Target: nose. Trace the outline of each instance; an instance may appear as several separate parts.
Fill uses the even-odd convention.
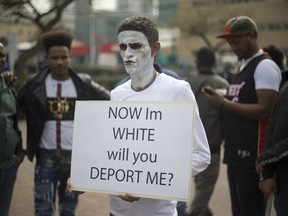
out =
[[[57,64],[63,64],[63,59],[61,58],[57,58]]]
[[[128,59],[133,57],[133,53],[131,48],[130,47],[126,47],[128,48],[124,51],[124,57],[127,58],[128,58]]]
[[[230,46],[233,52],[234,51],[235,52],[237,48],[237,45],[233,43],[230,43]]]

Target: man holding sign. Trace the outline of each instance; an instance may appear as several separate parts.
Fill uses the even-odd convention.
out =
[[[194,96],[189,84],[182,80],[175,79],[163,73],[159,74],[153,67],[154,59],[160,48],[158,28],[154,22],[147,17],[139,16],[134,16],[126,18],[122,21],[118,28],[118,39],[120,50],[120,54],[123,60],[126,72],[130,75],[131,79],[111,91],[111,101],[167,101],[184,100],[195,101]],[[176,216],[177,212],[176,207],[177,201],[151,199],[135,197],[128,194],[122,194],[120,195],[110,195],[110,214],[113,216],[141,215],[160,216]],[[192,164],[192,175],[194,176],[206,169],[210,161],[210,152],[205,132],[197,108],[195,114],[194,135],[194,143]]]

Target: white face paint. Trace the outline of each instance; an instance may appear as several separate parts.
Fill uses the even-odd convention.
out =
[[[139,75],[144,78],[146,74],[147,76],[146,77],[150,77],[149,74],[153,72],[153,67],[154,57],[151,53],[151,49],[149,45],[148,40],[144,34],[140,32],[136,31],[124,31],[119,33],[118,38],[119,45],[120,49],[120,54],[123,60],[125,68],[127,73],[131,75]]]

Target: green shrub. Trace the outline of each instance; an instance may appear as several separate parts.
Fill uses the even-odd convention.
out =
[[[109,90],[112,90],[117,82],[121,80],[122,78],[126,76],[126,73],[119,71],[119,69],[118,68],[110,67],[97,66],[81,65],[71,65],[71,68],[76,72],[81,73],[85,73],[90,75],[93,80],[101,85],[102,85]]]

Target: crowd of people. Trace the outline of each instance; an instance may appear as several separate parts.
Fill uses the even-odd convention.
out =
[[[0,216],[8,216],[14,186],[17,176],[17,170],[26,155],[29,161],[36,159],[34,177],[34,215],[44,216],[54,215],[57,210],[61,216],[74,216],[80,196],[80,191],[72,191],[73,183],[70,179],[74,115],[76,100],[133,101],[193,101],[196,105],[193,126],[193,149],[191,161],[191,171],[195,184],[195,192],[192,196],[191,206],[187,207],[185,202],[140,197],[125,193],[113,194],[109,195],[109,208],[110,216],[141,216],[145,215],[158,216],[213,216],[213,211],[209,205],[219,173],[222,145],[224,149],[223,163],[227,164],[227,174],[231,205],[231,216],[264,216],[267,212],[267,198],[274,195],[274,205],[278,216],[284,216],[288,211],[288,190],[287,177],[288,139],[286,131],[288,124],[287,110],[288,98],[287,70],[285,70],[283,53],[273,45],[262,49],[258,43],[258,25],[248,16],[240,16],[229,19],[224,27],[224,32],[217,37],[226,41],[238,58],[240,65],[235,73],[227,72],[234,66],[227,62],[224,74],[215,74],[214,69],[217,63],[214,51],[206,46],[197,51],[195,60],[197,71],[192,73],[186,80],[181,79],[177,74],[162,67],[154,61],[161,47],[157,25],[152,19],[142,16],[131,16],[123,20],[119,25],[117,32],[120,54],[128,76],[117,84],[111,92],[89,78],[76,73],[70,66],[73,36],[69,33],[60,31],[50,32],[40,36],[45,55],[46,67],[40,72],[31,76],[17,89],[13,89],[14,73],[4,71],[6,52],[5,46],[0,43],[0,199]],[[22,134],[18,127],[18,116],[21,112],[25,114],[27,130],[26,150],[22,145]],[[58,199],[58,211],[55,207]]]

